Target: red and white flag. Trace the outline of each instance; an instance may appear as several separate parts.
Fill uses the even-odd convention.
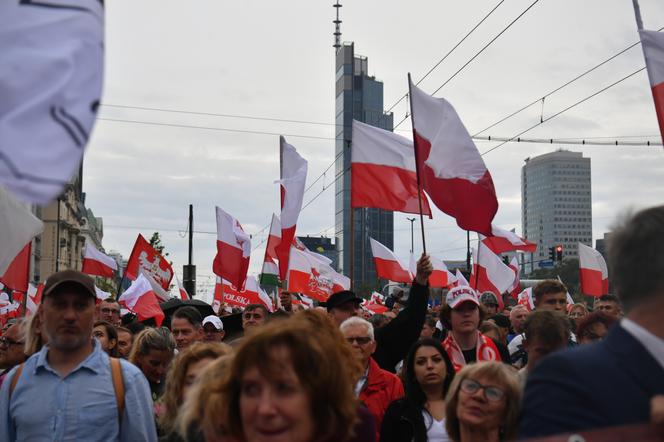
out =
[[[485,291],[489,291],[495,294],[498,300],[500,309],[503,310],[502,294],[507,291],[511,290],[514,280],[514,273],[511,268],[504,264],[501,258],[495,254],[481,242],[477,250],[473,248],[473,271],[470,278],[470,282],[471,286],[480,293]]]
[[[514,273],[514,281],[509,291],[511,295],[516,300],[520,291],[520,276],[519,278],[520,273],[518,260],[515,255],[510,262],[509,267]]]
[[[119,304],[138,316],[138,321],[142,321],[150,318],[154,318],[158,326],[160,326],[165,316],[159,305],[158,299],[150,283],[142,272],[123,293],[118,300]]]
[[[179,278],[176,273],[174,276],[176,280],[176,282],[178,289],[179,295],[182,300],[188,300],[191,298],[190,297],[186,290],[179,279]]]
[[[481,237],[484,244],[497,255],[505,252],[519,250],[521,251],[535,253],[537,245],[520,237],[513,232],[492,225],[492,235],[487,237],[483,235]]]
[[[363,308],[370,311],[375,314],[383,314],[387,312],[389,310],[385,305],[377,303],[371,302],[367,302],[366,304],[362,305]]]
[[[95,275],[110,278],[114,277],[114,272],[117,271],[117,262],[111,257],[101,252],[91,245],[86,243],[81,272],[91,275]]]
[[[219,312],[219,308],[223,302],[223,298],[222,279],[217,276],[214,288],[212,306],[213,310],[217,315]]]
[[[517,304],[525,306],[529,311],[535,310],[535,307],[533,298],[532,287],[528,287],[519,293],[517,297]]]
[[[456,280],[454,284],[456,286],[470,286],[464,275],[463,275],[459,269],[457,269],[456,272],[455,276]]]
[[[432,288],[440,288],[447,287],[451,285],[456,281],[456,277],[449,271],[442,259],[430,256],[430,260],[433,267],[433,271],[429,277],[429,286]]]
[[[644,31],[639,9],[638,0],[633,1],[635,10],[637,25],[645,60],[650,84],[654,101],[656,113],[662,139],[664,140],[664,36],[661,32],[645,30]]]
[[[26,310],[28,314],[34,314],[37,312],[39,304],[41,303],[44,285],[44,283],[39,283],[36,288],[33,284],[29,284],[26,301]]]
[[[281,243],[281,223],[279,217],[273,213],[270,227],[261,275],[261,282],[265,285],[278,285],[279,275],[278,257],[276,250],[277,246]]]
[[[372,238],[369,237],[377,276],[381,278],[396,282],[411,283],[414,277],[411,273],[408,266],[404,265],[392,251],[382,244]]]
[[[423,188],[434,203],[440,210],[455,218],[458,225],[463,229],[491,235],[491,223],[498,209],[498,203],[492,178],[468,132],[451,104],[444,99],[431,97],[410,82],[414,143],[417,154],[417,166]]]
[[[4,275],[12,262],[31,240],[43,230],[43,223],[32,214],[30,210],[12,196],[0,185],[0,275]],[[0,146],[0,158],[2,149]]]
[[[369,207],[408,213],[420,213],[414,149],[411,141],[395,133],[353,120],[352,125],[351,201],[352,208]],[[431,217],[431,210],[427,199],[422,191],[422,213]]]
[[[244,285],[249,265],[251,250],[251,242],[250,237],[242,228],[239,222],[232,216],[218,207],[216,207],[217,229],[217,253],[214,259],[213,266],[214,273],[237,287],[242,288]]]
[[[587,295],[598,297],[608,293],[608,271],[607,266],[603,257],[598,251],[579,242],[580,287],[580,291]]]
[[[0,281],[7,287],[17,291],[25,293],[28,290],[31,257],[31,240],[15,257],[4,274],[0,276]]]
[[[95,284],[95,292],[97,300],[97,302],[99,302],[109,298],[111,298],[114,296],[109,292],[107,292],[102,290],[98,287]]]
[[[139,234],[131,253],[125,273],[126,278],[133,281],[137,278],[142,271],[151,276],[163,289],[168,290],[171,281],[174,273],[170,263],[159,253],[155,250],[143,236]]]
[[[279,180],[281,192],[281,241],[276,248],[276,252],[279,259],[279,275],[282,280],[286,278],[286,274],[288,270],[288,263],[290,252],[291,244],[295,236],[296,226],[303,201],[307,171],[307,162],[299,155],[294,147],[286,142],[284,137],[280,137],[281,165],[281,179]]]
[[[223,293],[223,301],[228,305],[243,308],[250,304],[261,304],[265,306],[269,312],[274,312],[274,306],[269,296],[260,287],[257,280],[254,276],[247,276],[244,290],[239,290],[228,281],[222,280],[221,289]]]
[[[338,273],[328,264],[316,256],[316,254],[307,250],[300,250],[293,246],[290,253],[289,268],[287,275],[287,290],[290,292],[301,293],[313,299],[323,302],[332,294],[339,291],[350,289],[350,279]]]

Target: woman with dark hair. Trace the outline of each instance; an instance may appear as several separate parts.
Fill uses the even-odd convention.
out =
[[[438,341],[431,339],[421,339],[412,346],[406,359],[404,369],[403,379],[406,396],[392,402],[385,413],[380,433],[380,442],[402,441],[429,442],[445,442],[449,441],[445,425],[445,396],[454,377],[455,373],[454,367],[447,353]]]

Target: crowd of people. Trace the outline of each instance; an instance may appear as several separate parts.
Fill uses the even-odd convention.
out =
[[[288,292],[280,292],[281,311],[270,313],[262,304],[248,305],[242,313],[242,336],[229,339],[224,327],[225,316],[204,316],[193,306],[181,306],[170,315],[167,327],[158,327],[122,317],[120,304],[110,297],[97,305],[93,279],[79,272],[65,269],[47,279],[37,314],[7,323],[0,338],[0,439],[4,441],[60,440],[139,441],[361,441],[503,441],[627,425],[664,422],[664,254],[664,205],[637,213],[614,232],[608,252],[615,295],[604,295],[591,304],[567,304],[567,287],[559,280],[544,280],[533,287],[534,310],[521,304],[499,308],[499,294],[479,293],[466,285],[449,289],[442,306],[429,306],[428,278],[433,268],[426,254],[420,258],[410,292],[390,300],[390,315],[377,315],[362,309],[362,299],[351,291],[336,292],[323,304],[311,309],[296,308]]]

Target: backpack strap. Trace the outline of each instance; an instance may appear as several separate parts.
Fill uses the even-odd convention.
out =
[[[11,399],[11,396],[13,392],[22,373],[22,371],[24,367],[24,363],[21,363],[18,367],[14,375],[11,380],[10,384],[9,395],[9,399]]]
[[[109,359],[110,361],[112,380],[116,398],[119,419],[119,423],[121,423],[124,411],[125,405],[125,388],[123,379],[121,363],[119,359],[111,357]]]

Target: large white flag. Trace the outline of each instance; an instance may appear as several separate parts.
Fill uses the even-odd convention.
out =
[[[45,205],[59,195],[79,166],[94,124],[102,90],[104,47],[104,10],[102,1],[70,0],[66,1],[44,0],[36,1],[0,1],[0,184],[24,201]]]
[[[16,200],[6,191],[0,187],[0,276],[4,275],[10,265],[16,256],[26,245],[35,236],[43,230],[43,223],[33,215],[29,210]]]

